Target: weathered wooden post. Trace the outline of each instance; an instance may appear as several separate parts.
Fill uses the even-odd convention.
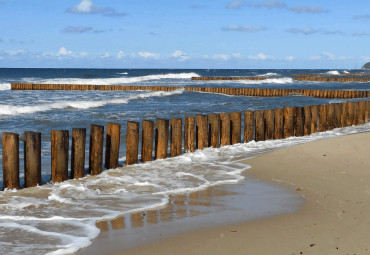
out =
[[[126,164],[129,165],[136,164],[138,161],[138,155],[139,135],[139,123],[137,122],[128,121],[127,124],[126,145]]]
[[[72,138],[71,159],[71,169],[70,178],[75,179],[84,177],[85,159],[86,136],[86,129],[84,128],[74,128],[72,131]]]
[[[220,115],[211,113],[210,115],[209,113],[209,146],[215,148],[219,148],[220,142]]]
[[[20,189],[19,172],[19,134],[7,132],[2,133],[3,159],[2,157],[3,167],[3,189]]]
[[[334,104],[329,104],[325,106],[327,107],[326,108],[327,112],[326,110],[327,116],[326,115],[327,120],[326,118],[327,124],[327,130],[331,130],[334,129],[335,125],[335,111]]]
[[[41,133],[37,132],[26,131],[24,134],[24,165],[25,183],[25,187],[33,187],[41,184]]]
[[[283,109],[275,109],[274,112],[275,117],[274,126],[274,139],[281,139],[283,138],[284,124],[283,113]]]
[[[293,132],[294,136],[303,136],[304,134],[304,125],[303,112],[303,108],[301,107],[294,107],[294,125]]]
[[[188,116],[184,118],[184,146],[185,152],[194,152],[195,131],[195,121],[194,117],[188,117]]]
[[[220,127],[221,131],[220,134],[221,146],[231,145],[231,129],[230,118],[230,114],[228,113],[220,113]]]
[[[270,140],[274,139],[274,111],[272,110],[265,110],[264,109],[263,114],[265,125],[265,140]]]
[[[200,150],[205,148],[208,147],[208,116],[206,115],[197,115],[196,118],[196,141],[197,149],[201,149]]]
[[[319,131],[322,132],[329,130],[327,128],[327,109],[326,105],[319,105]]]
[[[311,117],[311,106],[305,106],[303,107],[304,115],[304,135],[310,135],[311,133],[311,126],[312,122]]]
[[[244,111],[244,142],[246,143],[251,141],[255,139],[254,134],[254,112],[252,111]]]
[[[367,102],[363,101],[359,101],[358,103],[359,109],[359,119],[358,124],[360,124],[360,125],[365,123],[365,109],[366,105],[364,104]]]
[[[257,111],[255,111],[255,140],[256,142],[260,141],[264,141],[265,139],[265,123],[263,114],[265,112],[261,110]]]
[[[236,144],[241,142],[241,113],[239,112],[231,112],[230,114],[230,118],[231,136],[231,144]]]
[[[353,106],[353,125],[358,125],[359,123],[358,124],[359,120],[359,104],[357,100],[356,102],[352,102]]]
[[[105,167],[106,169],[110,169],[117,168],[118,166],[119,153],[120,143],[121,125],[116,123],[107,123],[106,141],[105,162]]]
[[[339,103],[335,103],[337,104],[334,104],[334,112],[335,116],[334,121],[334,128],[338,128],[341,127],[341,116],[342,114],[343,104]]]
[[[103,145],[104,135],[104,126],[101,126],[92,124],[90,127],[90,140],[89,161],[89,171],[91,175],[97,175],[101,173],[102,171]]]
[[[69,153],[68,155],[69,147],[69,134],[68,130],[52,130],[51,133],[51,178],[53,182],[61,182],[68,179],[68,163]]]
[[[288,138],[292,136],[293,134],[293,124],[294,114],[293,108],[289,107],[284,107],[283,110],[283,115],[284,113],[283,119],[284,117],[284,127],[283,138]]]
[[[173,157],[181,155],[182,147],[182,119],[180,118],[171,118],[171,126],[170,131],[171,129],[171,136],[170,134],[171,140],[171,157]]]
[[[152,159],[153,148],[154,128],[154,122],[152,121],[147,120],[143,120],[142,125],[142,138],[141,157],[141,161],[144,162],[151,161]]]
[[[347,108],[346,117],[346,126],[352,126],[354,122],[354,107],[353,102],[347,102],[346,104]]]
[[[169,133],[169,120],[167,119],[156,119],[155,140],[155,159],[160,159],[167,158],[168,145]]]

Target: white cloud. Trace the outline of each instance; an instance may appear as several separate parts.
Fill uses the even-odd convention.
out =
[[[120,59],[125,57],[126,55],[122,50],[117,53],[117,58]]]
[[[267,55],[263,53],[260,53],[254,56],[248,56],[248,59],[255,60],[264,60],[275,59],[274,57]]]
[[[146,59],[150,58],[157,59],[161,56],[160,55],[159,53],[145,52],[138,52],[138,55],[143,58]]]
[[[330,52],[322,52],[321,55],[326,58],[329,59],[333,60],[334,59],[337,57],[332,53]]]
[[[189,58],[189,55],[186,53],[180,50],[178,50],[174,52],[171,54],[171,58],[172,57],[180,59],[180,61],[181,61],[185,60]]]
[[[69,26],[65,28],[61,31],[64,33],[75,33],[79,34],[91,31],[92,29],[91,27],[75,26]]]
[[[365,32],[356,32],[351,35],[358,37],[365,36],[369,36],[370,34]]]
[[[367,62],[369,62],[370,60],[370,56],[361,56],[360,58]]]
[[[276,1],[272,0],[261,3],[249,3],[248,6],[251,7],[258,8],[262,7],[269,8],[285,8],[286,6],[287,5],[283,2]]]
[[[101,56],[101,58],[107,58],[111,57],[111,54],[108,52],[104,52]]]
[[[347,60],[355,58],[352,56],[337,56],[331,52],[325,51],[320,54],[321,55],[313,56],[308,57],[308,59],[313,61],[318,60],[323,60],[321,59],[328,60]]]
[[[213,57],[215,59],[221,59],[225,61],[229,60],[230,59],[230,55],[226,54],[214,54]]]
[[[73,54],[72,51],[68,51],[65,47],[61,47],[56,55],[59,56],[69,56]]]
[[[247,32],[257,32],[266,30],[266,28],[262,26],[243,26],[229,25],[231,26],[223,27],[220,29],[223,31],[230,31]]]
[[[294,56],[287,56],[285,59],[285,60],[290,61],[296,60],[296,57]]]
[[[291,7],[287,9],[289,10],[298,13],[314,13],[314,14],[326,12],[321,6],[294,6],[296,7]]]
[[[293,28],[286,31],[292,33],[297,34],[302,34],[309,35],[314,34],[319,32],[319,30],[309,27],[305,27],[307,28]]]
[[[235,1],[231,3],[226,5],[226,8],[229,9],[238,9],[244,5],[244,1],[240,0],[236,1]]]
[[[118,17],[127,16],[127,14],[125,13],[118,12],[112,8],[97,7],[92,1],[93,0],[82,0],[80,3],[71,8],[67,9],[67,12],[75,14],[103,14],[104,16],[113,17]]]

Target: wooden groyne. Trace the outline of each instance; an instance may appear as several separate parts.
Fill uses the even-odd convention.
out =
[[[139,163],[139,143],[141,143],[141,162],[177,156],[184,152],[192,152],[197,149],[204,149],[208,147],[218,147],[242,142],[259,141],[287,138],[293,136],[302,136],[337,128],[367,123],[369,119],[370,101],[358,101],[332,104],[297,107],[285,107],[281,109],[276,109],[223,113],[211,113],[207,115],[186,116],[184,120],[180,118],[165,119],[159,118],[153,121],[143,119],[142,123],[127,121],[126,146],[126,165]],[[80,178],[85,175],[86,133],[86,128],[73,128],[71,138],[68,130],[51,130],[51,182],[61,182],[70,178]],[[89,154],[88,173],[92,175],[100,174],[103,169],[103,148],[105,139],[105,168],[118,168],[121,129],[121,125],[117,123],[108,123],[107,127],[96,125],[90,125],[89,144],[88,150]],[[4,189],[20,189],[19,148],[19,134],[4,132],[2,136],[3,167]],[[25,132],[23,136],[24,142],[24,157],[25,187],[32,187],[41,184],[41,134],[36,132]],[[71,171],[68,175],[69,161],[71,165]],[[140,138],[140,123],[141,127],[141,141]]]
[[[348,73],[350,74],[339,75],[319,74],[295,74],[292,79],[296,81],[305,81],[326,82],[370,82],[370,74],[368,73]]]
[[[260,77],[252,76],[254,77],[248,76],[243,77],[241,76],[231,76],[223,77],[217,76],[214,76],[210,77],[193,77],[191,78],[192,80],[205,81],[230,80],[263,80],[268,79],[265,77]]]
[[[64,84],[37,84],[11,83],[11,90],[71,90],[88,91],[92,90],[105,91],[125,91],[136,90],[159,91],[173,91],[181,89],[188,91],[224,94],[231,95],[265,97],[277,97],[293,95],[299,95],[318,98],[365,98],[370,97],[370,91],[354,90],[322,90],[300,89],[270,89],[248,88],[231,88],[209,87],[183,87],[161,86],[135,86],[113,85],[86,85]]]

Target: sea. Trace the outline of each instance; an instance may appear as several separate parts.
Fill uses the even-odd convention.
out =
[[[155,120],[157,118],[166,118],[192,116],[199,114],[271,109],[286,107],[346,102],[344,99],[326,99],[292,95],[284,97],[248,97],[187,91],[180,89],[170,92],[158,91],[154,92],[141,90],[133,91],[11,91],[10,86],[11,82],[22,83],[74,84],[201,87],[267,88],[284,89],[370,90],[370,82],[337,82],[324,83],[320,82],[296,81],[292,79],[292,74],[322,74],[339,75],[364,72],[363,70],[339,70],[247,69],[98,69],[13,69],[0,68],[0,132],[14,132],[20,134],[20,184],[24,186],[23,157],[23,132],[28,131],[42,132],[42,186],[28,189],[0,191],[0,254],[70,254],[90,245],[99,234],[99,230],[95,225],[95,221],[113,218],[118,216],[164,206],[168,203],[170,195],[180,194],[202,190],[216,185],[237,183],[246,178],[242,173],[249,167],[239,161],[280,148],[326,138],[355,133],[370,131],[370,125],[342,128],[303,137],[296,137],[280,140],[243,143],[221,148],[210,148],[192,153],[185,153],[178,157],[137,164],[132,166],[125,166],[125,138],[127,121]],[[122,127],[120,155],[119,163],[123,166],[116,169],[106,169],[98,176],[87,176],[79,180],[69,180],[62,183],[50,183],[50,130],[67,130],[71,132],[72,128],[86,128],[88,134],[91,123],[105,126],[109,122],[121,123]],[[268,79],[256,81],[241,80],[219,81],[194,81],[190,78],[203,76],[260,76]],[[278,213],[287,212],[285,207],[274,209]],[[0,169],[2,169],[2,145],[0,146]],[[0,170],[0,188],[4,187]]]

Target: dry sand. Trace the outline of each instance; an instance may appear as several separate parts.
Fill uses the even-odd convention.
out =
[[[298,193],[304,195],[306,200],[301,209],[295,213],[281,215],[270,218],[201,230],[175,236],[134,250],[127,251],[120,253],[129,255],[138,254],[142,255],[149,254],[248,254],[255,255],[264,254],[284,255],[303,254],[370,254],[370,133],[364,133],[323,140],[295,146],[275,151],[246,161],[253,167],[247,173],[264,181],[274,182],[289,188],[293,187]]]

